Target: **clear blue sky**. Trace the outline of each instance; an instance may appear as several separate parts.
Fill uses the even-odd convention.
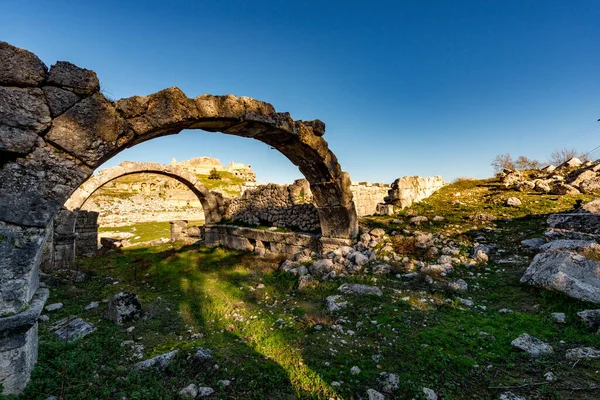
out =
[[[289,111],[294,119],[321,119],[327,123],[326,140],[354,181],[390,182],[401,175],[441,175],[448,181],[460,176],[491,177],[490,161],[498,154],[524,155],[543,160],[556,148],[568,146],[585,152],[600,145],[600,63],[600,1],[508,1],[286,1],[47,1],[0,1],[0,39],[36,53],[48,66],[61,59],[96,71],[106,94],[115,99],[153,93],[166,87],[179,86],[190,98],[204,93],[245,95],[272,103],[278,111]],[[257,141],[202,131],[187,131],[174,136],[153,140],[126,151],[104,165],[111,166],[125,159],[165,162],[205,155],[252,164],[260,181],[288,182],[301,176],[296,168],[280,154]]]

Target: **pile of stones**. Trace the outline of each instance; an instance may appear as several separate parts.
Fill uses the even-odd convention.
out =
[[[531,191],[559,195],[570,195],[582,193],[592,193],[600,188],[600,163],[596,162],[583,162],[577,158],[573,158],[557,167],[551,165],[536,171],[518,171],[506,169],[500,174],[503,186],[507,189],[515,189],[521,191]]]
[[[469,289],[467,283],[461,279],[449,282],[444,278],[459,265],[474,266],[487,263],[490,255],[496,248],[483,243],[484,238],[480,238],[482,243],[458,243],[441,234],[433,234],[418,230],[410,231],[405,229],[401,232],[393,231],[389,236],[382,228],[376,228],[362,234],[359,241],[353,246],[342,246],[320,258],[315,254],[307,251],[299,253],[281,264],[281,270],[300,276],[299,287],[306,286],[318,279],[325,280],[340,278],[350,275],[371,273],[375,275],[397,274],[396,276],[410,279],[420,277],[430,284],[436,284],[442,280],[446,288],[456,292],[463,292]],[[404,251],[399,243],[408,243],[409,248]],[[414,216],[411,220],[425,217]]]

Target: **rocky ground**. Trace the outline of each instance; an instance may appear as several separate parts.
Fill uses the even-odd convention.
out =
[[[463,180],[447,186],[426,200],[393,216],[362,218],[360,242],[352,248],[341,248],[322,258],[303,253],[291,260],[265,259],[244,253],[171,244],[145,249],[128,249],[81,262],[79,273],[44,279],[53,289],[40,329],[40,359],[23,399],[48,397],[138,399],[190,398],[449,399],[597,399],[600,395],[600,349],[599,322],[592,272],[600,270],[595,233],[584,232],[590,224],[577,222],[580,217],[549,217],[553,213],[580,212],[594,194],[554,194],[508,185],[498,178],[483,181]]]

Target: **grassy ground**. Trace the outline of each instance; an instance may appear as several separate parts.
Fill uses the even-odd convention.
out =
[[[344,281],[326,282],[313,289],[296,290],[297,277],[276,270],[281,260],[260,259],[250,254],[224,250],[168,244],[153,248],[137,248],[82,261],[80,266],[90,277],[86,282],[64,284],[52,290],[50,303],[62,301],[66,307],[50,316],[51,322],[73,314],[97,324],[99,330],[73,345],[60,343],[42,323],[40,330],[40,359],[23,399],[44,399],[50,395],[71,399],[175,399],[179,390],[191,383],[215,388],[214,398],[247,399],[364,399],[368,388],[379,389],[377,378],[382,371],[399,374],[400,388],[386,399],[423,399],[422,387],[432,388],[442,399],[495,399],[507,389],[528,399],[599,399],[600,360],[565,361],[564,350],[579,346],[600,347],[600,338],[576,319],[575,312],[596,306],[520,284],[519,279],[533,255],[520,249],[519,240],[544,235],[546,213],[569,210],[577,199],[590,200],[591,196],[561,197],[501,191],[493,180],[485,181],[461,181],[444,188],[424,202],[411,207],[420,215],[446,217],[444,222],[420,226],[421,230],[447,234],[454,241],[467,243],[481,233],[501,249],[486,267],[457,267],[451,278],[465,278],[471,289],[461,297],[471,298],[475,307],[463,307],[454,294],[432,288],[422,280],[406,281],[394,276],[359,276],[343,280],[378,285],[385,295],[346,297],[351,305],[336,315],[327,314],[324,301]],[[98,311],[84,312],[83,307],[92,301],[107,299],[121,291],[137,292],[146,314],[131,334],[102,318],[103,303]],[[178,357],[165,373],[132,372],[129,348],[119,345],[130,338],[145,346],[145,358],[180,348]],[[555,348],[555,354],[536,359],[514,349],[509,342],[525,332],[548,342]],[[403,211],[400,216],[361,219],[362,226],[381,227],[387,231],[413,229]],[[199,367],[189,364],[185,358],[199,346],[214,350],[216,366]],[[522,208],[503,207],[504,199],[513,195],[522,199]],[[482,212],[497,218],[494,222],[480,222],[468,218]],[[550,312],[566,312],[566,324],[556,324],[550,317]],[[543,376],[551,370],[556,380],[549,382]],[[220,387],[218,381],[231,380],[230,387]],[[114,284],[105,284],[107,275],[118,281]],[[354,365],[361,369],[357,376],[349,371]],[[513,313],[499,313],[502,308],[512,309]]]
[[[108,232],[128,232],[136,235],[128,239],[131,243],[137,243],[149,241],[162,238],[170,238],[170,222],[144,222],[127,226],[115,227],[110,227],[104,226],[99,228],[99,233]],[[188,225],[204,225],[204,221],[189,221]]]

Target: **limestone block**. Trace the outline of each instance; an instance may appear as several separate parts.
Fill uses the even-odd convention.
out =
[[[43,132],[50,124],[51,120],[50,111],[45,101],[45,98],[42,90],[38,88],[0,87],[0,126],[5,125],[26,130],[30,130],[36,133]]]
[[[37,290],[39,282],[38,266],[42,256],[44,243],[48,233],[45,228],[28,228],[0,222],[0,253],[2,257],[0,261],[0,316],[18,312],[26,306]]]
[[[48,289],[39,289],[30,304],[29,308],[25,311],[8,317],[0,318],[0,381],[3,387],[2,395],[17,394],[22,392],[29,381],[30,375],[37,360],[37,335],[38,329],[37,320],[42,311],[49,294]]]
[[[26,156],[7,163],[0,168],[0,220],[19,225],[35,226],[43,228],[47,226],[61,206],[77,186],[91,174],[92,170],[78,160],[59,150],[47,145],[38,147]]]
[[[5,42],[0,41],[0,85],[11,86],[37,86],[43,82],[47,76],[47,66],[34,54],[26,50],[15,47]]]
[[[90,70],[81,68],[69,62],[59,61],[54,65],[50,67],[48,82],[53,85],[71,88],[81,93],[88,94],[94,93],[100,91],[100,86],[99,81],[95,72]]]
[[[46,86],[42,88],[49,106],[52,116],[56,117],[60,115],[75,104],[79,100],[79,96],[72,91],[56,87],[50,86]]]
[[[572,213],[568,214],[553,214],[549,216],[547,222],[549,227],[553,228],[569,230],[583,233],[596,234],[600,234],[600,214],[576,213]]]
[[[33,150],[34,147],[40,143],[42,139],[33,131],[8,126],[0,124],[0,152],[6,152],[24,154],[28,153]]]
[[[125,121],[115,110],[113,105],[105,99],[103,95],[98,93],[83,100],[55,119],[50,130],[45,138],[58,145],[63,149],[87,164],[94,167],[103,161],[120,147],[129,142],[133,135],[127,128]]]
[[[358,234],[358,222],[353,201],[348,206],[328,207],[321,207],[318,209],[321,225],[322,235],[326,237],[339,238],[356,238]]]
[[[147,101],[143,102],[133,109],[134,113],[139,113],[142,109],[146,109],[137,116],[127,120],[135,132],[139,135],[146,135],[150,138],[153,132],[159,129],[163,131],[170,128],[179,127],[184,122],[191,123],[193,119],[198,118],[198,111],[193,100],[187,98],[187,97],[178,87],[172,87],[148,96]],[[131,114],[131,110],[127,108],[132,106],[136,103],[133,101],[118,101],[118,107],[128,109]]]

